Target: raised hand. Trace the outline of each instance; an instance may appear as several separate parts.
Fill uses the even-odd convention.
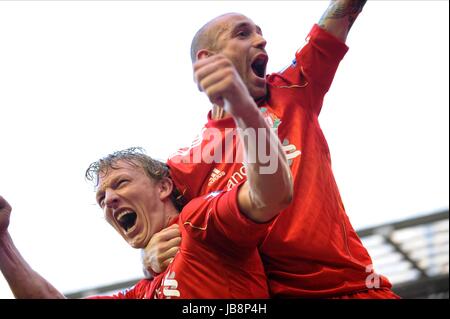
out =
[[[253,99],[249,93],[247,88],[231,61],[222,54],[216,54],[199,59],[194,65],[194,77],[199,89],[205,93],[212,103],[224,108],[224,110],[234,116],[243,116],[249,105],[255,105]]]
[[[6,232],[8,228],[9,224],[11,211],[12,209],[8,202],[1,196],[0,197],[0,234]]]

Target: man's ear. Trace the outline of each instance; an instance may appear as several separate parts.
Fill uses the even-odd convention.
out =
[[[159,182],[159,189],[160,199],[163,201],[169,198],[172,193],[173,189],[173,183],[171,179],[166,177],[163,177]]]
[[[213,55],[213,52],[207,49],[202,49],[198,51],[196,56],[197,60],[197,61],[211,56]]]

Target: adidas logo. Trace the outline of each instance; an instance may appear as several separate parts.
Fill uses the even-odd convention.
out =
[[[209,179],[208,187],[209,186],[210,186],[216,181],[220,178],[224,176],[225,174],[225,172],[218,170],[220,169],[214,168]]]

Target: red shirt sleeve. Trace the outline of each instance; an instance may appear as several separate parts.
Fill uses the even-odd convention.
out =
[[[326,31],[315,24],[306,39],[307,44],[296,53],[296,60],[307,77],[313,81],[318,83],[328,91],[340,62],[344,57],[348,50],[348,47],[341,41]]]
[[[281,72],[269,75],[268,82],[275,87],[300,87],[309,90],[310,97],[317,103],[310,103],[315,112],[319,114],[321,107],[323,98],[328,91],[331,85],[340,62],[347,52],[349,48],[341,41],[317,25],[313,26],[306,39],[306,44],[296,52],[295,59],[292,64]]]
[[[115,294],[102,296],[101,295],[97,296],[90,296],[85,299],[143,299],[147,297],[146,294],[151,285],[151,280],[144,279],[144,280],[139,281],[136,285],[130,288],[125,289]]]
[[[271,223],[256,223],[240,212],[238,205],[237,198],[238,191],[243,182],[228,191],[216,192],[192,200],[183,210],[180,217],[181,224],[189,236],[213,246],[219,249],[235,253],[256,248],[266,235],[267,230]]]

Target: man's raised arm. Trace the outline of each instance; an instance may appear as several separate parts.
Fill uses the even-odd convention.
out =
[[[21,299],[35,299],[39,298],[54,299],[66,298],[58,291],[46,280],[31,268],[21,255],[15,246],[8,231],[9,221],[11,211],[11,207],[7,201],[0,195],[0,269],[8,283],[15,297]]]
[[[367,0],[332,0],[329,5],[329,6],[317,24],[322,28],[342,41],[345,42],[348,34],[354,22],[362,10]]]
[[[293,187],[291,171],[279,140],[262,116],[248,90],[231,61],[222,54],[215,54],[200,59],[194,65],[194,74],[199,87],[204,91],[211,101],[233,116],[237,126],[240,139],[244,146],[244,151],[247,180],[240,189],[238,195],[238,204],[241,212],[254,221],[259,222],[267,222],[273,218],[290,204],[293,196]]]

